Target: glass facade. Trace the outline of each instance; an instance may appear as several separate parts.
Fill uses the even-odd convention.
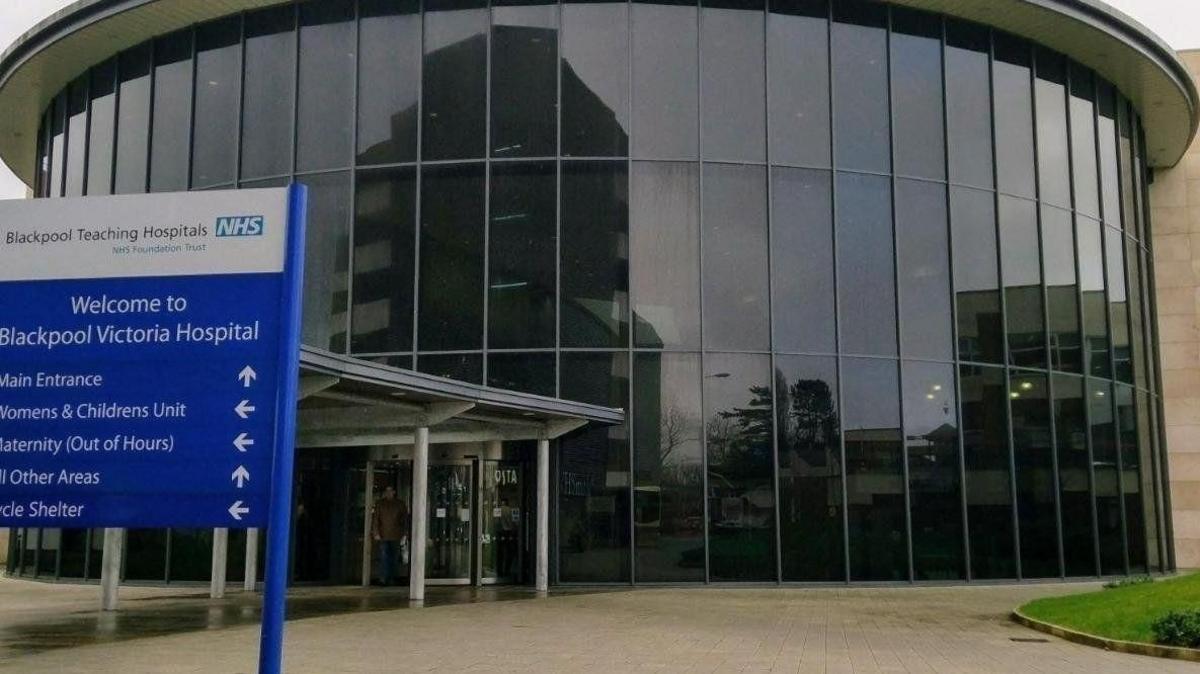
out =
[[[1167,562],[1157,381],[1140,119],[1121,92],[1061,54],[985,27],[869,1],[655,2],[337,0],[278,6],[204,24],[139,45],[79,75],[44,112],[36,190],[40,197],[305,183],[311,188],[303,338],[321,348],[457,379],[628,408],[624,427],[579,431],[559,441],[555,458],[552,579],[561,583],[947,581],[1085,576],[1162,570]],[[20,575],[95,576],[97,537],[86,532],[30,531],[17,534],[12,565]],[[205,544],[204,533],[130,531],[129,578],[184,578]]]

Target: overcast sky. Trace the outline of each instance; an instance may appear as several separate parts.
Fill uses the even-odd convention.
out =
[[[1130,15],[1154,31],[1175,49],[1200,48],[1200,0],[1105,0],[1111,5]],[[71,3],[74,0],[0,0],[0,50],[4,49],[20,35],[49,14]],[[0,199],[24,197],[25,189],[21,182],[4,166],[0,164]],[[989,0],[960,0],[964,2],[985,2]]]

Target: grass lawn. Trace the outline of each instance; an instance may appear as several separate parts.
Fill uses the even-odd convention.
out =
[[[1150,627],[1152,622],[1172,609],[1200,608],[1200,573],[1176,578],[1082,594],[1038,599],[1019,608],[1022,613],[1032,618],[1098,636],[1120,640],[1155,643]]]

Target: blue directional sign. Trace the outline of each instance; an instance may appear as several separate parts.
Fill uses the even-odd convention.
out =
[[[0,527],[265,527],[281,410],[295,401],[280,399],[286,348],[295,359],[295,335],[284,310],[296,284],[289,282],[288,189],[272,189],[0,202],[0,445]]]

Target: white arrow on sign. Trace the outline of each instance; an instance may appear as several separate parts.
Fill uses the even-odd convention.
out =
[[[240,489],[244,487],[244,483],[250,480],[250,474],[244,466],[239,465],[239,467],[231,474],[231,479],[236,482],[238,488]]]
[[[243,515],[248,514],[251,510],[247,507],[243,506],[243,501],[237,500],[229,507],[228,511],[231,517],[237,521],[241,521]]]
[[[254,381],[257,377],[256,371],[251,366],[247,365],[238,373],[237,378],[242,382],[244,387],[246,388],[250,387],[252,381]]]
[[[255,445],[255,441],[248,436],[245,432],[241,432],[232,442],[233,446],[240,452],[244,453],[247,451],[247,447]]]
[[[250,413],[256,411],[256,407],[254,405],[250,404],[248,400],[242,400],[235,406],[234,410],[241,419],[247,419]]]

